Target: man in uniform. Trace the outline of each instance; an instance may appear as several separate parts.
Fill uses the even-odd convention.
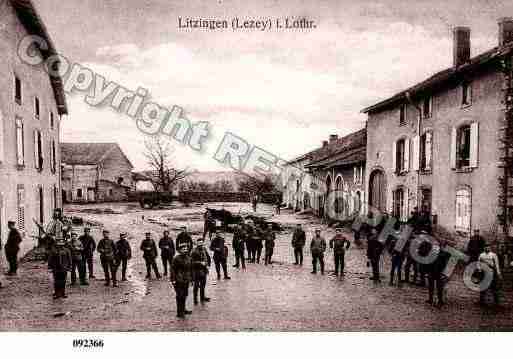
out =
[[[491,245],[485,244],[484,248],[484,252],[479,255],[479,265],[487,265],[493,272],[493,277],[488,289],[491,290],[494,298],[495,305],[499,305],[499,282],[502,277],[500,269],[499,260],[496,254],[491,251]],[[486,296],[487,290],[480,291],[480,305],[486,305]]]
[[[265,239],[265,231],[264,224],[260,224],[259,226],[256,226],[254,239],[255,237],[255,249],[253,255],[253,264],[255,261],[255,257],[256,259],[256,263],[260,264],[260,260],[262,252],[263,247],[263,243]]]
[[[340,275],[344,277],[345,257],[345,251],[350,247],[350,243],[348,239],[342,234],[342,230],[340,228],[336,228],[336,232],[335,236],[331,239],[329,243],[332,250],[333,248],[335,269],[334,274],[337,277],[340,269]]]
[[[315,235],[311,241],[310,247],[312,258],[312,265],[313,269],[311,273],[316,275],[317,271],[317,261],[320,265],[321,274],[324,275],[324,255],[326,248],[326,243],[325,239],[321,236],[321,232],[320,228],[315,230]]]
[[[157,252],[157,247],[154,240],[151,237],[151,232],[145,232],[145,238],[142,242],[140,248],[143,253],[143,257],[145,261],[146,265],[147,272],[146,279],[151,279],[151,270],[153,267],[157,279],[161,279],[156,262]]]
[[[190,254],[193,248],[193,243],[192,238],[188,232],[186,226],[182,226],[181,228],[181,232],[177,235],[176,242],[176,246],[174,247],[178,248],[183,243],[187,244],[188,248],[188,253]]]
[[[378,230],[373,226],[370,231],[370,235],[368,236],[367,251],[367,257],[370,263],[372,270],[372,276],[370,279],[377,282],[380,282],[380,275],[379,266],[380,258],[382,251],[383,247],[381,243],[378,239]]]
[[[276,240],[275,234],[272,230],[271,228],[266,228],[268,229],[264,232],[265,240],[265,265],[272,264],[272,257],[274,252],[275,242],[275,238]]]
[[[66,242],[63,238],[59,238],[53,245],[49,252],[48,263],[48,268],[52,271],[54,282],[54,292],[53,299],[63,298],[67,298],[65,291],[67,276],[67,272],[70,271],[72,264],[72,254]]]
[[[248,221],[246,225],[245,224],[246,236],[246,248],[248,255],[247,260],[251,263],[255,262],[254,261],[253,259],[255,254],[256,246],[255,229],[252,221]]]
[[[426,303],[434,304],[434,292],[436,287],[437,296],[438,302],[435,304],[440,308],[444,303],[443,294],[445,285],[449,279],[443,274],[450,258],[450,254],[444,250],[447,244],[445,240],[440,240],[439,245],[435,245],[436,259],[431,263],[425,266],[425,269],[427,273],[428,281],[428,289],[429,297]],[[431,251],[433,244],[426,241],[429,245],[429,251]]]
[[[78,276],[80,281],[80,285],[90,285],[86,280],[85,264],[83,254],[84,256],[84,249],[82,243],[78,238],[77,232],[71,231],[71,239],[69,245],[71,252],[72,257],[71,276],[71,285],[75,285],[77,280],[76,272],[78,271]]]
[[[96,249],[96,243],[94,239],[90,234],[90,228],[85,226],[84,230],[84,234],[79,237],[79,239],[82,243],[84,250],[84,266],[87,265],[87,269],[89,273],[89,279],[95,278],[94,273],[93,261],[94,253]]]
[[[132,259],[132,254],[131,247],[127,239],[129,235],[125,232],[120,233],[120,239],[116,243],[116,249],[120,262],[122,270],[122,281],[127,281],[126,273],[128,260]]]
[[[118,260],[117,249],[115,244],[113,240],[109,238],[109,234],[110,234],[108,230],[103,230],[103,238],[98,242],[97,250],[100,254],[100,259],[102,267],[104,272],[105,278],[105,286],[109,286],[112,279],[113,287],[117,287],[117,280],[116,276],[118,264]]]
[[[63,232],[65,226],[63,222],[62,209],[60,208],[55,208],[53,212],[52,220],[47,226],[45,231],[46,237],[46,242],[47,250],[51,249],[53,245],[57,239],[65,238]]]
[[[171,267],[172,260],[175,255],[175,246],[173,241],[170,236],[170,232],[166,229],[163,233],[163,237],[159,241],[159,247],[161,251],[161,259],[163,264],[164,272],[164,276],[168,276],[168,263]]]
[[[211,260],[210,256],[208,252],[204,246],[204,241],[202,238],[197,240],[197,245],[195,249],[191,252],[192,270],[193,289],[194,305],[198,304],[198,290],[200,295],[200,300],[203,304],[203,302],[209,302],[210,298],[206,297],[205,290],[209,268],[211,264]]]
[[[213,258],[217,274],[217,279],[220,280],[221,278],[221,266],[224,274],[224,279],[228,280],[231,279],[228,275],[227,266],[227,249],[224,238],[218,233],[216,233],[214,238],[211,243],[210,250],[213,251]]]
[[[18,264],[18,260],[17,256],[20,249],[20,244],[22,241],[21,236],[18,230],[16,229],[14,221],[8,221],[8,226],[9,232],[7,240],[4,248],[5,252],[6,258],[9,264],[9,269],[6,275],[16,275],[17,271]]]
[[[306,243],[306,235],[301,226],[301,224],[297,224],[296,228],[293,233],[292,240],[292,245],[294,252],[295,261],[294,265],[303,265],[303,249]]]
[[[178,318],[185,318],[185,314],[191,314],[191,311],[186,310],[186,301],[188,294],[188,290],[192,277],[192,262],[188,250],[188,246],[186,243],[182,243],[178,248],[178,255],[174,257],[171,265],[170,274],[170,280],[175,290],[176,295],[177,315]]]
[[[246,269],[245,262],[245,256],[244,254],[246,238],[246,233],[244,227],[244,223],[237,225],[233,234],[232,247],[234,251],[236,263],[233,267],[238,268],[242,263],[242,269]]]
[[[207,234],[209,235],[209,240],[213,239],[212,238],[212,234],[215,230],[216,226],[216,221],[213,217],[208,209],[207,209],[204,214],[204,226],[203,239],[205,239]]]

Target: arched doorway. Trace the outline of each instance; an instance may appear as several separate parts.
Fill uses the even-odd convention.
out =
[[[369,184],[369,205],[372,209],[381,211],[382,212],[386,212],[386,184],[385,175],[383,171],[379,169],[375,169],[370,175]]]

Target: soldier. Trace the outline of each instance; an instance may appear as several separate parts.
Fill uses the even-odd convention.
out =
[[[262,252],[263,247],[263,243],[265,239],[264,224],[260,224],[262,225],[256,227],[255,234],[255,248],[253,254],[253,262],[255,262],[255,257],[256,259],[256,263],[260,264],[260,260]]]
[[[48,268],[52,271],[54,282],[54,292],[53,297],[54,299],[63,298],[68,298],[65,292],[67,276],[67,272],[70,271],[72,264],[72,257],[71,252],[64,239],[60,237],[53,245],[48,258]]]
[[[122,277],[121,281],[127,281],[126,274],[128,260],[132,259],[132,254],[131,247],[127,239],[129,235],[125,232],[120,233],[120,239],[116,243],[116,249],[121,266],[122,270]]]
[[[232,246],[234,250],[236,263],[233,267],[238,268],[242,263],[242,269],[246,269],[245,262],[245,258],[244,254],[246,238],[246,233],[244,227],[244,222],[236,227],[233,235]]]
[[[179,248],[180,244],[184,243],[188,245],[188,250],[189,254],[190,254],[193,248],[193,243],[192,238],[188,232],[186,226],[182,226],[181,228],[181,232],[177,235],[175,248]]]
[[[16,229],[14,221],[8,221],[9,234],[4,248],[5,252],[6,258],[9,264],[9,269],[6,275],[16,275],[17,271],[18,264],[18,260],[17,256],[20,248],[20,244],[22,240],[21,236],[18,230]]]
[[[247,259],[250,263],[254,263],[254,258],[256,254],[256,244],[255,229],[252,221],[248,221],[245,227],[246,231],[246,247],[248,255]]]
[[[303,249],[306,243],[306,235],[301,226],[302,225],[298,223],[295,230],[294,230],[292,238],[292,245],[294,252],[295,261],[294,265],[303,265]]]
[[[206,209],[204,216],[204,227],[203,238],[204,240],[208,232],[209,237],[209,240],[213,239],[212,238],[212,233],[215,231],[216,223],[215,219],[212,216],[208,208]]]
[[[105,286],[109,286],[112,278],[113,287],[117,287],[117,280],[116,276],[118,261],[117,249],[114,241],[109,238],[110,231],[104,229],[103,234],[103,238],[98,242],[97,250],[100,254],[100,259],[103,269],[105,277]]]
[[[275,244],[275,238],[276,240],[275,234],[271,229],[269,227],[265,233],[265,265],[272,264],[272,258],[274,250]]]
[[[76,272],[78,271],[79,281],[80,279],[80,285],[90,285],[86,280],[85,264],[83,254],[84,256],[84,249],[82,243],[78,238],[77,232],[71,231],[71,239],[69,245],[71,252],[72,257],[71,276],[71,285],[75,285],[77,280]]]
[[[94,239],[90,234],[90,228],[85,226],[83,235],[79,237],[84,249],[84,266],[88,265],[86,266],[89,273],[89,278],[91,279],[95,278],[94,273],[93,260],[94,252],[96,249],[96,243]]]
[[[46,237],[46,242],[47,250],[50,250],[57,239],[64,238],[63,231],[65,226],[63,222],[62,209],[60,208],[55,208],[53,212],[52,220],[47,226],[45,231]]]
[[[499,262],[497,255],[491,251],[491,245],[485,244],[484,248],[484,252],[479,255],[479,265],[487,265],[493,272],[493,277],[488,289],[491,290],[494,298],[495,305],[499,305],[499,282],[502,278]],[[486,294],[487,290],[480,291],[480,305],[486,305]]]
[[[146,279],[151,279],[151,270],[153,267],[157,279],[161,279],[156,262],[157,253],[157,249],[156,245],[154,241],[151,237],[151,232],[145,232],[145,238],[142,242],[140,248],[143,253],[143,257],[145,261],[146,265],[147,272]]]
[[[222,267],[224,275],[224,279],[227,280],[232,279],[228,276],[227,267],[227,249],[224,238],[218,233],[216,233],[214,238],[211,243],[210,250],[213,251],[213,257],[217,274],[217,279],[220,280],[221,276],[220,272]]]
[[[404,259],[404,255],[403,251],[396,248],[397,240],[395,239],[390,242],[389,247],[389,251],[391,258],[391,268],[389,285],[392,286],[394,285],[395,274],[397,273],[397,280],[398,286],[401,286],[402,279],[401,281],[402,266]]]
[[[370,279],[380,283],[380,279],[379,264],[380,258],[383,247],[381,243],[378,239],[378,231],[375,227],[371,227],[370,234],[368,238],[367,256],[370,262],[372,269],[373,276]]]
[[[441,307],[444,303],[443,294],[445,285],[449,279],[445,276],[444,271],[450,258],[450,254],[443,249],[446,247],[446,240],[441,240],[438,246],[434,248],[437,253],[436,259],[431,263],[426,266],[426,270],[428,278],[428,287],[429,297],[426,303],[434,304],[434,291],[436,287],[438,301],[436,306]],[[424,242],[429,244],[429,251],[431,251],[432,244],[429,242]]]
[[[320,264],[321,274],[324,275],[324,253],[326,249],[326,243],[325,239],[321,235],[321,230],[316,228],[314,238],[312,239],[310,247],[311,251],[312,259],[312,265],[313,269],[311,273],[316,275],[317,271],[317,263],[319,260]]]
[[[184,243],[177,247],[179,254],[173,259],[170,271],[170,280],[175,290],[176,295],[177,315],[178,318],[184,318],[186,314],[192,314],[191,311],[186,310],[186,301],[188,294],[188,290],[192,277],[192,266],[187,244]]]
[[[344,277],[345,257],[345,252],[350,246],[350,241],[342,234],[342,230],[340,228],[336,228],[336,235],[331,239],[329,243],[332,250],[333,248],[334,258],[334,262],[335,268],[334,275],[338,277],[339,270],[340,268],[340,275]]]
[[[196,248],[191,252],[192,270],[193,290],[194,304],[197,305],[198,303],[198,290],[200,294],[200,300],[203,304],[203,302],[209,302],[210,298],[206,297],[205,292],[206,283],[209,270],[211,263],[211,259],[209,254],[204,246],[204,239],[198,239]]]
[[[168,263],[171,267],[172,260],[175,255],[175,246],[173,241],[170,236],[170,232],[166,229],[163,233],[163,237],[159,241],[159,247],[161,251],[161,259],[163,264],[164,272],[164,276],[168,276]]]

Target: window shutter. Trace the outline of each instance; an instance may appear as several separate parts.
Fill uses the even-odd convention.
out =
[[[357,170],[356,166],[354,167],[353,168],[353,183],[356,184],[357,182]]]
[[[41,158],[40,168],[42,169],[44,168],[45,158],[45,153],[44,140],[43,136],[41,132],[39,132],[40,142],[40,147],[39,151]]]
[[[412,162],[413,160],[413,164],[412,166],[413,170],[419,170],[420,158],[420,138],[419,136],[415,136],[413,139],[413,150],[412,148],[413,157]]]
[[[470,145],[470,167],[474,168],[478,167],[479,145],[479,122],[475,122],[471,124]]]
[[[396,161],[397,157],[397,152],[396,147],[397,145],[395,141],[393,142],[392,151],[392,169],[393,173],[396,173],[397,171]]]
[[[404,144],[404,169],[405,171],[409,171],[409,167],[410,149],[410,139],[405,139]]]
[[[39,169],[38,150],[38,135],[37,130],[34,130],[34,160],[35,168],[38,169]]]
[[[432,158],[432,133],[433,132],[430,131],[426,132],[425,140],[426,138],[425,148],[426,170],[431,170]]]
[[[457,142],[457,131],[455,127],[452,128],[451,139],[450,158],[450,164],[452,169],[456,169],[457,152],[456,154]]]
[[[1,109],[0,111],[0,162],[4,162],[4,130],[3,115]]]
[[[360,166],[360,178],[359,183],[363,183],[363,166],[364,165]]]

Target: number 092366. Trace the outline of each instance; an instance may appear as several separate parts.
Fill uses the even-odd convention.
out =
[[[74,339],[73,342],[73,348],[102,348],[104,347],[104,343],[103,339]]]

